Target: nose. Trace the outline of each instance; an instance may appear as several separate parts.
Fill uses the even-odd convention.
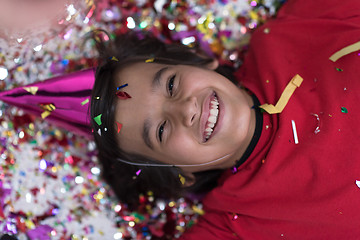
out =
[[[194,123],[196,115],[198,111],[198,106],[196,97],[188,97],[188,98],[181,100],[171,102],[167,107],[167,111],[171,118],[187,127],[191,127]]]

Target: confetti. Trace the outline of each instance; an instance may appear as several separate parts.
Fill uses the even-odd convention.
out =
[[[293,132],[295,144],[298,144],[299,143],[298,138],[296,127],[295,122],[294,120],[291,120]]]
[[[25,90],[34,95],[36,95],[37,91],[38,91],[38,87],[34,86],[30,87],[24,87],[24,91]]]
[[[121,91],[119,91],[115,94],[117,95],[119,99],[125,100],[126,99],[131,98],[131,97],[127,92]]]
[[[139,176],[142,170],[140,168],[136,173],[137,176]]]
[[[336,68],[337,71],[342,72],[343,72],[343,69],[339,68]]]
[[[117,86],[117,91],[120,90],[120,89],[125,87],[129,85],[127,83],[122,85],[118,87]]]
[[[120,123],[116,121],[117,127],[117,133],[119,133],[120,132],[123,125]]]
[[[359,41],[340,50],[333,54],[329,59],[334,62],[335,62],[342,57],[349,54],[354,52],[360,50],[360,41]]]
[[[114,56],[110,59],[113,61],[118,61],[116,62],[120,61]]]
[[[296,89],[296,88],[300,87],[301,84],[303,80],[303,78],[298,75],[295,75],[288,84],[279,99],[275,106],[271,104],[264,104],[260,106],[260,107],[270,114],[272,114],[281,113],[285,107],[289,100],[292,95]]]
[[[82,102],[81,103],[82,106],[87,105],[85,104],[89,103],[89,98],[86,99]]]
[[[355,183],[360,189],[360,181],[358,179],[357,181],[356,179]]]
[[[318,114],[316,114],[312,113],[311,115],[315,117],[316,117],[317,123],[318,123],[316,129],[314,131],[315,134],[318,134],[320,131],[320,119]]]
[[[348,113],[348,112],[347,108],[343,107],[341,107],[341,112],[344,113]]]
[[[181,174],[177,175],[179,176],[179,179],[182,185],[186,184],[185,183],[185,179]]]
[[[102,123],[101,119],[102,115],[102,114],[97,115],[99,116],[94,117],[94,120],[100,127]]]
[[[154,58],[150,58],[145,60],[146,63],[150,63],[154,62],[155,59]]]

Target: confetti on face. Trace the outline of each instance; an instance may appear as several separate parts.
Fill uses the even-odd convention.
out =
[[[120,90],[120,89],[125,87],[129,85],[127,83],[122,85],[118,87],[117,86],[117,91]]]
[[[119,133],[122,127],[122,124],[118,122],[116,122],[117,126],[117,133]]]
[[[124,100],[132,97],[127,93],[123,91],[119,91],[115,94],[117,95],[119,99]]]
[[[94,120],[100,127],[102,123],[101,121],[101,118],[102,114],[97,115],[99,116],[94,117]]]

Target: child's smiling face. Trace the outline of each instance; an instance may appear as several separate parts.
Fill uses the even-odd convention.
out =
[[[118,86],[128,83],[126,87],[120,90],[126,91],[132,98],[124,100],[118,100],[116,108],[116,121],[124,124],[118,136],[120,148],[129,153],[140,154],[170,165],[201,164],[226,156],[223,160],[204,165],[183,168],[185,172],[193,172],[205,170],[231,167],[242,155],[252,138],[255,126],[255,114],[251,108],[253,104],[250,96],[243,90],[236,86],[227,79],[211,69],[182,65],[170,65],[150,63],[136,63],[120,71],[117,82]]]

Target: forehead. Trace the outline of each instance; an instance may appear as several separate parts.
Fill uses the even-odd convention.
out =
[[[154,98],[154,94],[152,90],[152,82],[155,74],[166,65],[150,63],[135,63],[119,71],[116,80],[116,85],[119,86],[126,84],[128,85],[120,90],[125,92],[131,96],[131,98],[123,100],[121,99],[117,99],[116,106],[116,112],[115,116],[116,120],[123,125],[120,132],[117,137],[120,147],[121,148],[127,151],[134,152],[142,152],[146,151],[146,146],[142,137],[145,120],[151,116],[152,103]]]

